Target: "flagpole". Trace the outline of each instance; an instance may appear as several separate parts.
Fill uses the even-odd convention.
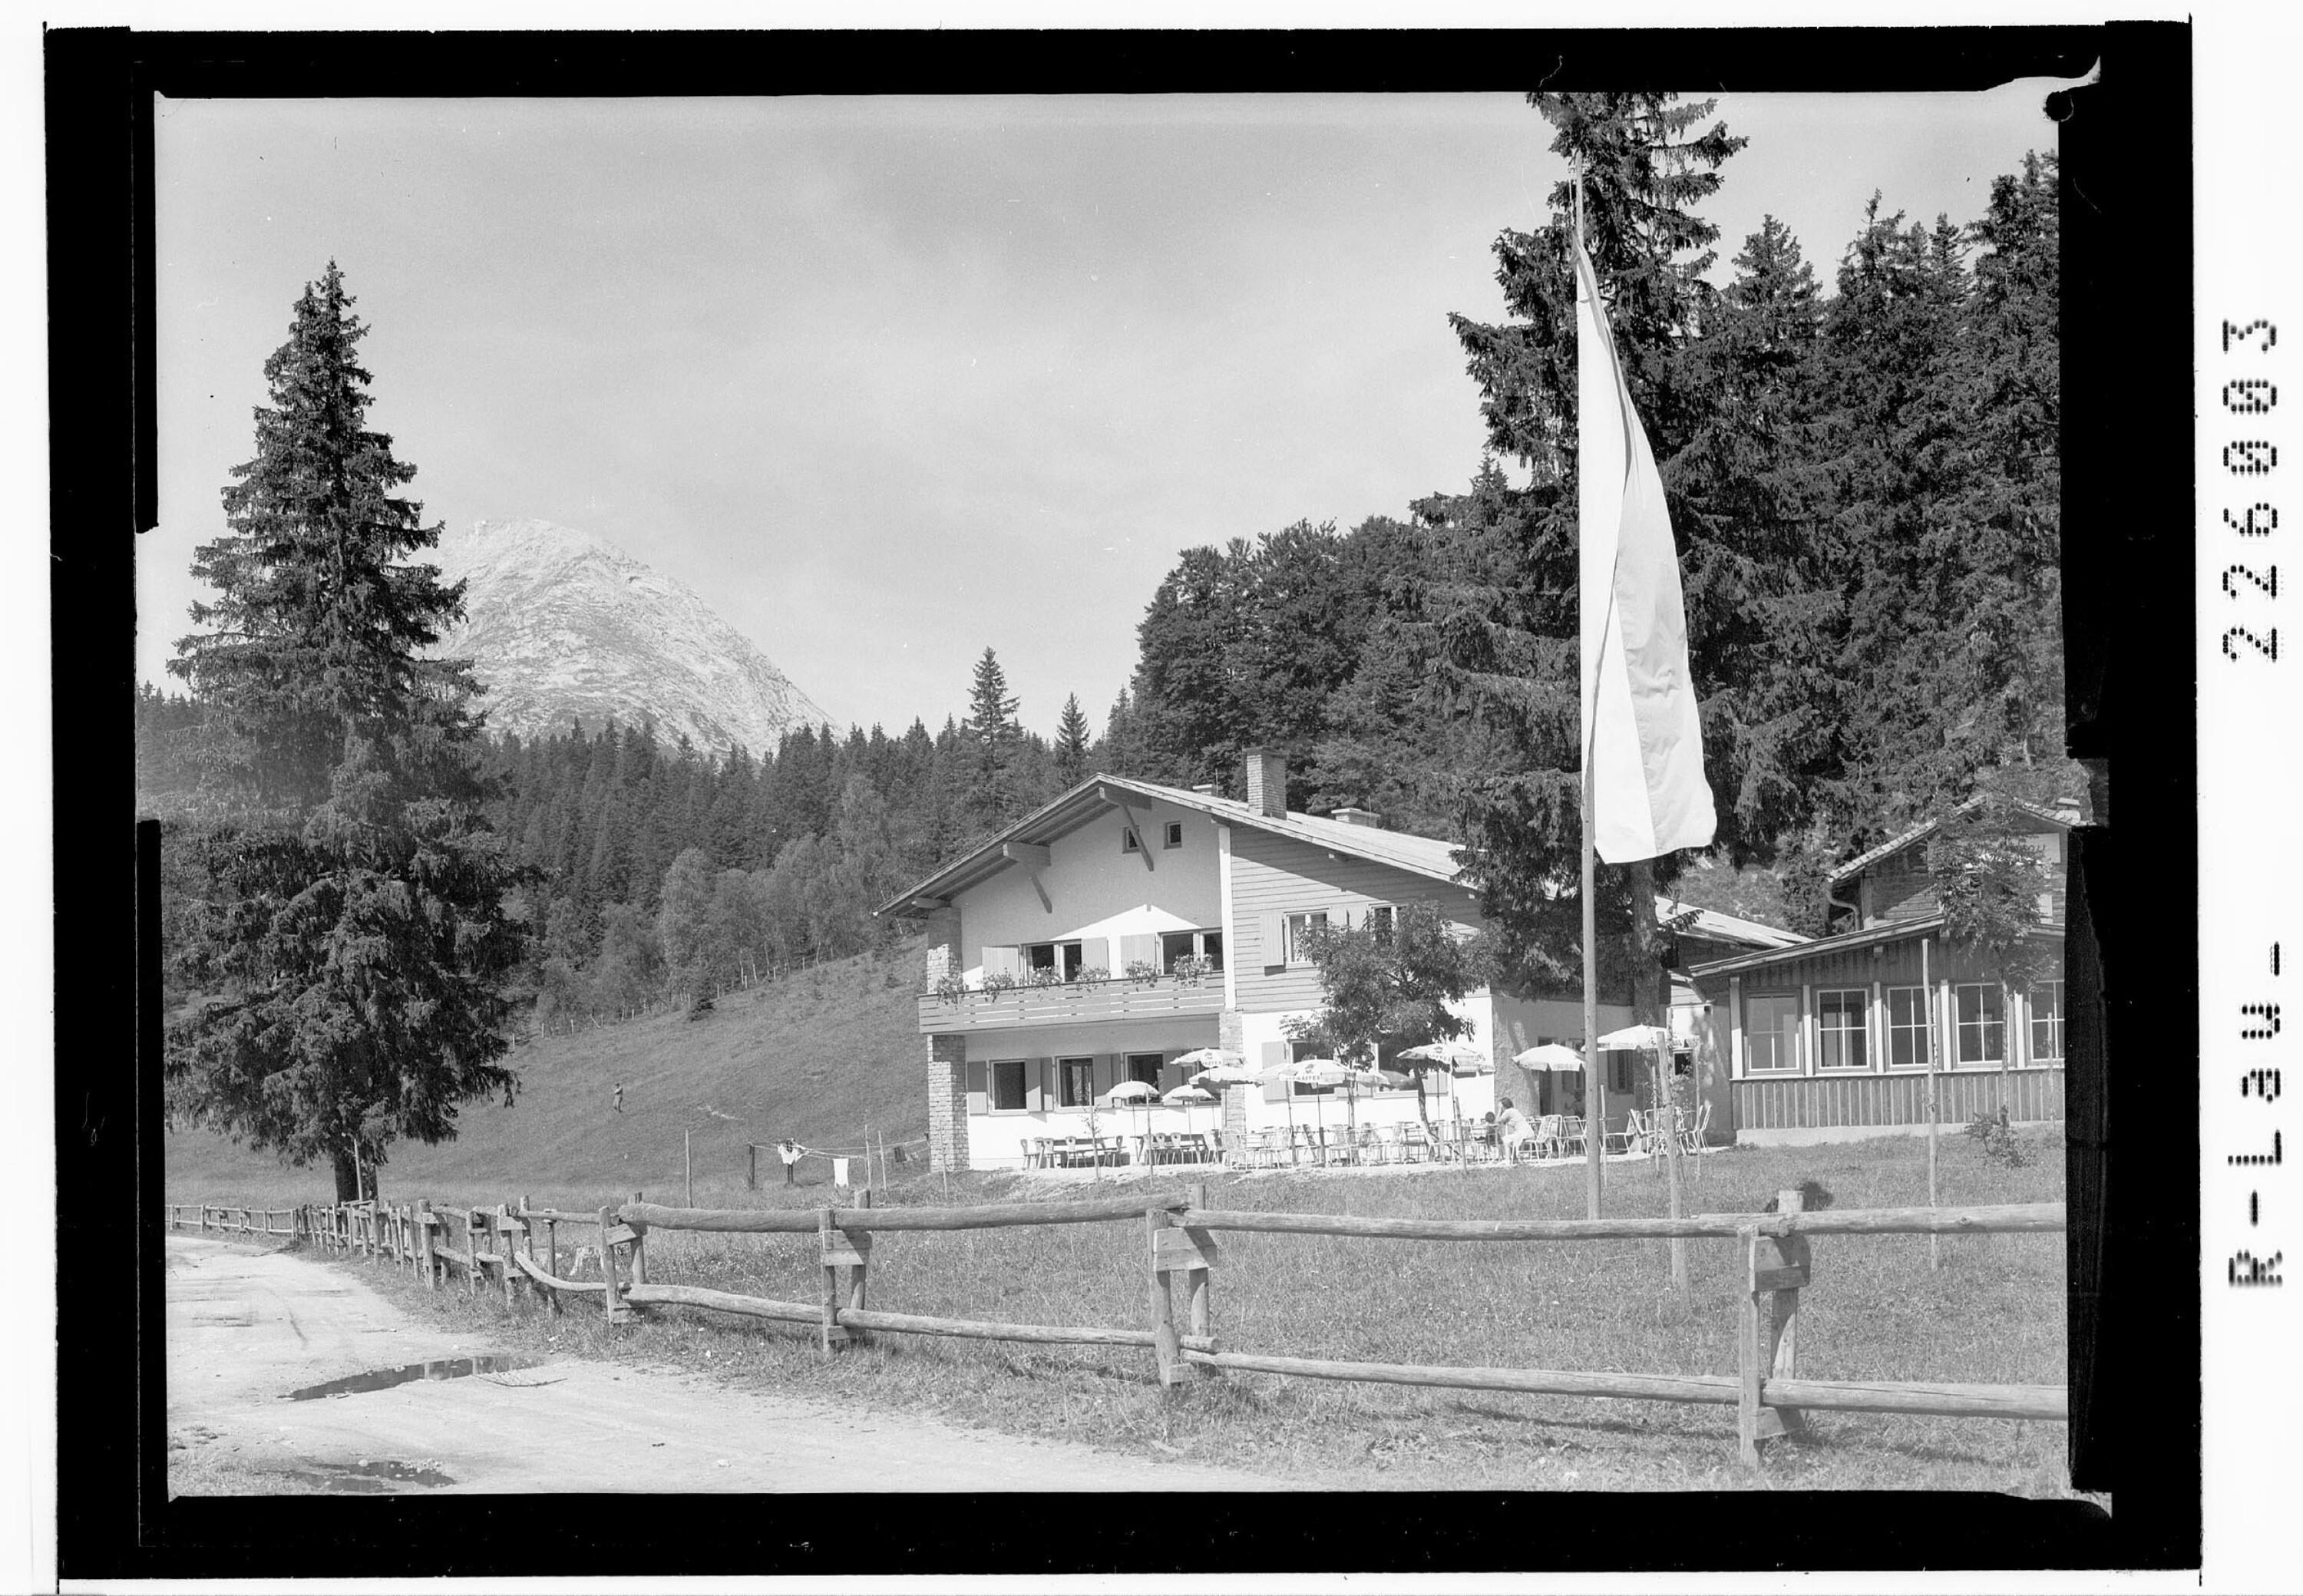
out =
[[[1585,713],[1581,728],[1581,888],[1587,1180],[1587,1217],[1595,1220],[1602,1217],[1604,1101],[1599,1063],[1597,987],[1595,784],[1592,757],[1595,715]],[[1583,187],[1580,159],[1574,172],[1574,241],[1579,260],[1583,249]],[[1579,361],[1590,356],[1580,345],[1586,334],[1579,325]],[[1578,293],[1582,290],[1582,273],[1576,269]]]

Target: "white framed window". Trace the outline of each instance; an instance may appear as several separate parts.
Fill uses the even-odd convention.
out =
[[[1181,821],[1170,821],[1164,823],[1162,830],[1162,849],[1178,849],[1183,846],[1185,828]]]
[[[1086,1108],[1092,1106],[1093,1099],[1093,1058],[1071,1058],[1058,1060],[1059,1105],[1064,1108]]]
[[[1027,1108],[1027,1080],[1028,1066],[1025,1060],[996,1060],[991,1065],[991,1110],[995,1112],[1022,1112]]]
[[[2060,979],[2035,983],[2029,993],[2030,1024],[2030,1058],[2035,1062],[2063,1061],[2065,1043],[2064,983]]]
[[[1025,944],[1021,947],[1024,973],[1050,968],[1058,969],[1067,982],[1076,976],[1083,962],[1083,944],[1077,942]]]
[[[1388,942],[1396,924],[1396,910],[1394,906],[1387,904],[1371,904],[1365,909],[1364,923],[1366,928],[1376,933],[1379,939]]]
[[[1998,1065],[2004,1056],[2004,1021],[2003,992],[1996,983],[1958,984],[1954,988],[1955,1062],[1960,1066]]]
[[[1135,829],[1132,826],[1123,826],[1122,836],[1122,848],[1124,853],[1135,853],[1142,851],[1142,846]]]
[[[1820,1069],[1847,1071],[1870,1068],[1866,1018],[1869,992],[1862,989],[1821,989],[1815,995],[1818,1026],[1818,1066]]]
[[[1312,927],[1325,927],[1329,922],[1326,910],[1286,915],[1285,922],[1284,962],[1289,965],[1312,963],[1308,944]]]
[[[1888,1064],[1891,1068],[1925,1068],[1928,1064],[1928,1010],[1926,989],[1915,985],[1887,988],[1886,993],[1888,1032]]]
[[[1159,1086],[1164,1055],[1157,1052],[1127,1054],[1126,1061],[1127,1079],[1142,1082],[1156,1090]]]
[[[1795,1072],[1799,1067],[1800,1000],[1796,993],[1750,993],[1744,998],[1744,1034],[1747,1071],[1753,1074]]]
[[[1186,931],[1160,933],[1160,965],[1163,973],[1174,974],[1178,959],[1195,955],[1210,958],[1210,970],[1221,971],[1224,967],[1224,936],[1222,932],[1212,930]]]

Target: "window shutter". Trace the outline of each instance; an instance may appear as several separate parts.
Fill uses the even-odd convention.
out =
[[[1270,1069],[1287,1062],[1287,1044],[1283,1041],[1268,1041],[1261,1044],[1260,1068]],[[1263,1102],[1280,1102],[1287,1099],[1291,1087],[1286,1082],[1263,1082]]]
[[[1093,1096],[1099,1100],[1117,1084],[1119,1065],[1116,1056],[1105,1054],[1094,1056],[1092,1072]]]
[[[1106,936],[1090,936],[1082,939],[1081,967],[1102,968],[1109,974],[1118,974],[1119,968],[1113,964],[1111,940]]]
[[[1014,946],[996,947],[987,946],[983,950],[983,971],[987,975],[1002,973],[1019,977],[1023,975],[1023,955],[1020,948]]]
[[[1157,965],[1159,961],[1159,942],[1156,934],[1124,935],[1121,940],[1121,966],[1119,973],[1123,973],[1127,966],[1139,962]]]
[[[988,1063],[971,1061],[967,1066],[967,1112],[972,1115],[981,1115],[989,1112],[989,1093]]]
[[[1050,1072],[1054,1067],[1050,1060],[1033,1060],[1027,1067],[1025,1104],[1027,1110],[1034,1113],[1044,1112],[1053,1100],[1053,1093],[1050,1082]]]
[[[1266,969],[1283,967],[1286,962],[1284,942],[1284,916],[1277,911],[1264,911],[1258,916],[1260,947],[1259,957],[1262,967]]]

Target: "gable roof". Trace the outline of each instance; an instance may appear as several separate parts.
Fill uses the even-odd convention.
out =
[[[1148,781],[1099,774],[1090,776],[873,911],[876,916],[918,914],[937,908],[1011,863],[1004,850],[1008,843],[1045,845],[1077,829],[1128,797],[1166,804],[1459,887],[1455,843],[1291,811],[1283,818],[1266,815],[1241,801]],[[1690,932],[1717,940],[1776,948],[1806,941],[1796,933],[1658,896],[1658,914],[1666,917],[1693,913]]]
[[[1691,964],[1688,972],[1698,980],[1718,975],[1731,975],[1803,958],[1930,935],[1941,936],[1946,929],[1946,916],[1939,911],[1925,916],[1889,922],[1827,937]],[[2064,933],[2061,925],[2049,924],[2032,926],[2026,934],[2039,939],[2062,942]]]
[[[1860,874],[1883,859],[1933,833],[1941,824],[1941,816],[1923,821],[1832,870],[1829,880],[1833,886]],[[2072,820],[2047,807],[2022,799],[2011,798],[2003,800],[2018,812],[2066,832],[2072,828]],[[1964,816],[1986,801],[1985,795],[1976,794],[1953,808],[1953,815]]]

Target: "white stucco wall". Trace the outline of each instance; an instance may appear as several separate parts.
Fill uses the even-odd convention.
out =
[[[983,948],[1046,942],[1100,941],[1106,945],[1084,949],[1084,962],[1118,972],[1119,936],[1221,925],[1217,825],[1207,815],[1147,801],[1135,810],[1153,866],[1147,871],[1143,856],[1121,850],[1126,818],[1117,809],[1104,814],[1050,845],[1050,863],[1038,875],[1049,900],[1044,907],[1028,870],[1015,862],[960,896],[960,957],[964,968],[980,976]],[[1165,849],[1160,841],[1168,823],[1180,821],[1185,839],[1179,848]]]

